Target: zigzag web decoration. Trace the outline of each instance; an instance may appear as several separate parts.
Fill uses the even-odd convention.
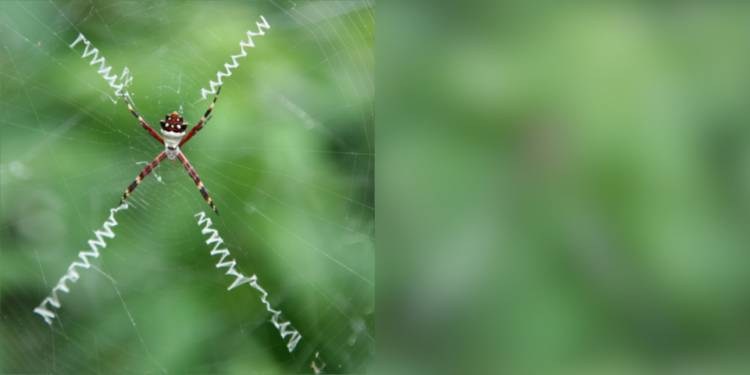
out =
[[[90,269],[91,265],[88,258],[99,258],[99,248],[104,249],[107,245],[105,238],[114,239],[116,233],[111,229],[119,224],[114,217],[117,212],[128,208],[127,201],[120,206],[110,209],[110,214],[107,220],[103,223],[102,227],[94,232],[95,238],[88,241],[90,251],[82,250],[78,255],[79,261],[75,261],[69,266],[66,274],[62,276],[47,298],[44,299],[38,307],[34,309],[34,312],[42,317],[48,325],[51,325],[53,320],[56,316],[55,312],[51,310],[49,306],[56,309],[61,308],[61,303],[59,297],[58,292],[62,292],[69,293],[67,282],[76,283],[81,276],[75,268]]]
[[[231,69],[235,69],[239,66],[238,59],[247,56],[246,47],[254,48],[255,44],[252,38],[255,36],[261,36],[265,35],[264,29],[266,30],[270,29],[270,26],[264,17],[261,14],[260,18],[260,22],[256,22],[256,26],[258,27],[258,31],[254,32],[250,30],[246,31],[247,39],[240,41],[240,53],[231,56],[231,63],[225,63],[224,66],[225,70],[217,72],[217,76],[216,81],[209,81],[209,89],[201,88],[201,97],[205,100],[209,94],[214,95],[216,92],[217,88],[223,85],[223,77],[228,77],[232,75]]]
[[[99,55],[99,49],[94,47],[90,41],[80,32],[77,37],[69,46],[72,50],[78,43],[82,42],[85,47],[82,53],[81,57],[85,59],[90,56],[93,56],[89,64],[93,66],[98,64],[99,67],[97,72],[115,91],[115,96],[118,97],[125,96],[129,97],[129,94],[126,89],[124,95],[121,91],[130,85],[133,79],[128,68],[124,68],[121,75],[111,74],[112,67],[106,65],[106,59],[102,56]],[[116,99],[109,98],[114,103],[116,103]]]
[[[231,255],[227,247],[221,248],[224,242],[217,230],[212,228],[212,221],[203,211],[193,216],[198,217],[198,226],[204,225],[201,231],[202,235],[211,235],[206,241],[207,246],[213,244],[213,247],[210,253],[212,256],[217,255],[222,255],[215,268],[227,268],[226,274],[236,278],[228,288],[229,291],[246,283],[261,293],[260,301],[265,305],[266,309],[271,315],[271,322],[279,332],[282,340],[286,340],[290,336],[287,342],[287,349],[292,352],[302,337],[300,333],[292,327],[291,323],[281,321],[281,311],[273,309],[270,303],[267,299],[268,293],[259,285],[255,274],[248,277],[236,270],[236,259],[227,260]]]

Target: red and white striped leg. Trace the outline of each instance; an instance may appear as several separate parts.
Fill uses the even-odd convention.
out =
[[[158,166],[160,162],[166,158],[166,153],[163,151],[137,175],[135,179],[128,187],[125,191],[123,195],[121,200],[121,204],[125,201],[140,184],[146,176],[150,174],[152,170]]]
[[[215,213],[218,214],[218,211],[212,199],[206,189],[197,173],[191,164],[182,152],[179,152],[177,157],[181,162],[188,173],[193,180],[199,190],[201,194],[204,199]]]

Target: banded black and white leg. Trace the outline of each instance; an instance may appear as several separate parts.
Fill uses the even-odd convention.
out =
[[[120,204],[124,203],[127,199],[140,184],[146,176],[148,176],[167,156],[165,151],[161,151],[154,160],[150,163],[138,174],[133,182],[128,186],[123,195]]]
[[[193,180],[199,190],[201,194],[204,199],[215,213],[218,214],[218,211],[213,201],[200,178],[195,170],[189,161],[183,153],[179,151],[177,157],[181,162],[188,173]]]
[[[132,103],[131,99],[126,95],[124,99],[128,107],[129,112],[136,118],[144,129],[147,130],[152,137],[162,144],[164,144],[164,140],[160,134],[153,129],[137,111]]]

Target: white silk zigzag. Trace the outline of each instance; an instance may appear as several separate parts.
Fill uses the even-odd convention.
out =
[[[44,299],[38,307],[34,309],[34,313],[40,315],[49,326],[57,315],[48,306],[59,310],[61,305],[58,292],[62,292],[69,293],[67,282],[76,283],[81,276],[75,268],[89,269],[91,265],[88,258],[99,258],[99,249],[104,249],[107,245],[105,238],[114,239],[115,235],[112,228],[118,225],[115,215],[118,211],[128,209],[127,202],[117,207],[110,209],[110,214],[107,220],[103,223],[102,227],[94,232],[95,238],[88,241],[90,251],[82,250],[78,255],[79,261],[75,261],[69,266],[66,274],[62,276],[47,298]]]
[[[236,259],[227,260],[231,255],[227,247],[221,248],[224,242],[217,230],[212,228],[212,221],[203,211],[193,216],[198,217],[198,226],[204,225],[201,234],[210,236],[206,242],[207,246],[213,244],[213,247],[210,253],[212,256],[217,255],[222,255],[215,268],[227,268],[226,274],[236,278],[228,288],[229,291],[246,283],[261,293],[261,301],[265,306],[267,311],[271,313],[271,322],[279,332],[282,340],[286,340],[287,336],[291,336],[287,342],[287,349],[292,352],[302,337],[300,333],[292,327],[290,322],[286,322],[280,321],[281,311],[273,309],[269,301],[267,300],[268,294],[257,282],[257,276],[253,274],[250,278],[236,270]]]
[[[80,32],[78,36],[69,46],[72,50],[78,43],[82,42],[85,47],[82,53],[81,57],[85,59],[90,56],[93,56],[90,61],[89,65],[99,65],[97,73],[102,76],[105,81],[108,82],[109,86],[115,90],[115,96],[119,97],[124,96],[129,96],[128,92],[123,93],[122,91],[132,82],[133,78],[130,74],[129,68],[125,67],[121,75],[111,74],[112,67],[106,65],[106,61],[104,57],[99,55],[99,50],[93,46],[91,42]],[[116,103],[115,99],[112,103]]]
[[[264,17],[261,14],[260,18],[261,22],[256,22],[256,26],[258,27],[258,31],[254,32],[250,30],[246,31],[247,40],[240,41],[240,53],[231,56],[231,63],[225,63],[224,65],[225,71],[218,71],[216,81],[209,81],[209,89],[201,88],[201,97],[205,100],[209,94],[216,94],[217,88],[223,85],[223,77],[228,77],[232,75],[231,69],[236,69],[239,65],[237,59],[247,56],[246,47],[254,48],[255,46],[252,38],[255,36],[261,36],[265,35],[264,29],[266,30],[270,29],[270,26]]]

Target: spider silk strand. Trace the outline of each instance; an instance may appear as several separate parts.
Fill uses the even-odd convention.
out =
[[[258,27],[258,31],[254,32],[250,30],[246,31],[247,40],[241,40],[239,44],[240,46],[240,53],[231,56],[231,63],[225,63],[224,65],[225,71],[218,71],[216,81],[209,81],[209,89],[201,88],[201,97],[205,100],[209,94],[214,95],[216,92],[217,88],[223,85],[223,78],[228,77],[232,75],[232,69],[235,69],[239,67],[238,59],[247,56],[246,47],[254,48],[255,44],[252,37],[265,35],[264,29],[266,30],[270,29],[270,26],[264,17],[261,14],[260,18],[260,22],[256,22],[256,26]]]
[[[114,239],[116,235],[112,229],[119,224],[114,217],[117,212],[129,208],[126,202],[117,207],[110,209],[110,214],[108,218],[99,229],[94,232],[95,238],[88,241],[90,251],[83,250],[79,252],[78,257],[81,261],[75,261],[69,266],[66,274],[61,277],[56,285],[51,291],[50,295],[42,301],[40,305],[34,309],[34,313],[40,315],[48,325],[51,325],[53,320],[56,316],[55,312],[50,308],[61,309],[61,304],[58,293],[61,292],[69,293],[69,288],[66,282],[76,283],[81,276],[75,268],[89,269],[91,265],[88,258],[99,258],[99,249],[104,249],[107,245],[105,238]]]
[[[77,37],[69,46],[72,50],[78,43],[82,42],[85,46],[83,51],[81,57],[85,59],[92,56],[89,65],[93,66],[98,64],[99,67],[97,73],[108,83],[110,87],[115,89],[115,97],[130,96],[126,89],[125,93],[121,92],[132,82],[133,78],[130,74],[129,68],[125,67],[120,75],[115,74],[111,74],[112,66],[107,66],[105,58],[99,54],[99,49],[94,47],[90,41],[80,32]],[[116,103],[116,100],[111,100],[115,103]]]
[[[204,225],[201,231],[202,235],[210,235],[206,242],[207,245],[214,245],[210,253],[212,256],[219,255],[221,256],[215,268],[227,268],[226,274],[235,278],[227,290],[231,290],[245,284],[249,285],[261,294],[260,301],[265,305],[266,309],[271,315],[271,322],[279,332],[282,339],[286,341],[288,336],[287,346],[288,352],[293,352],[296,346],[302,337],[300,333],[291,326],[291,322],[285,322],[281,320],[282,311],[273,309],[267,298],[269,293],[259,285],[255,274],[249,277],[239,272],[236,268],[236,259],[227,260],[231,255],[227,247],[222,247],[224,240],[219,234],[217,230],[212,228],[212,221],[203,211],[193,216],[198,217],[198,226]]]

